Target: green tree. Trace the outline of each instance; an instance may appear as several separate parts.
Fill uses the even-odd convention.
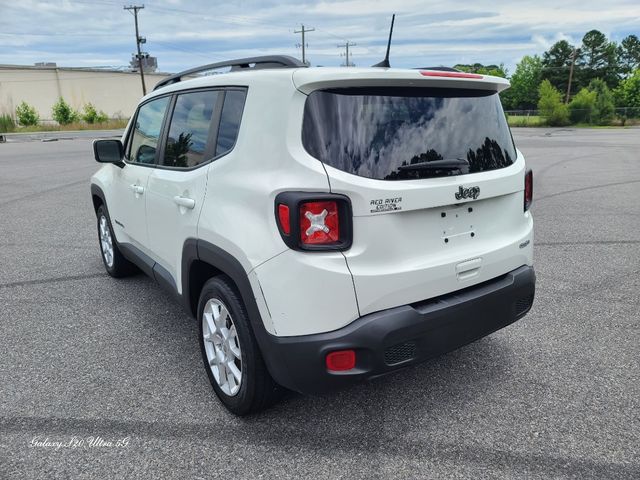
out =
[[[538,88],[541,81],[542,69],[542,63],[541,58],[537,55],[533,56],[524,56],[517,65],[514,73],[510,79],[511,87],[503,92],[501,96],[504,105],[506,109],[536,109],[539,98]]]
[[[553,86],[549,80],[543,80],[539,88],[539,97],[538,108],[540,111],[541,116],[545,117],[547,124],[553,126],[567,125],[569,122],[569,114],[568,107],[562,101],[562,94]]]
[[[577,84],[581,86],[586,86],[594,79],[598,78],[604,81],[608,87],[613,88],[618,84],[620,79],[619,74],[620,67],[618,63],[618,48],[614,42],[609,42],[606,36],[598,30],[591,30],[585,34],[582,40],[582,45],[580,50],[582,54],[576,70],[576,76]]]
[[[596,93],[586,88],[582,88],[574,97],[569,104],[570,118],[573,123],[592,123],[595,113]]]
[[[609,123],[612,118],[613,118],[615,110],[613,94],[612,93],[605,82],[600,79],[595,79],[590,82],[588,89],[596,94],[594,109],[594,122],[601,125]]]
[[[629,77],[621,82],[616,92],[616,99],[618,99],[618,106],[638,108],[640,109],[640,67]]]
[[[555,43],[548,51],[544,52],[542,59],[542,78],[547,80],[557,89],[561,92],[566,93],[572,57],[575,47],[565,40],[562,40]],[[579,49],[576,52],[576,63],[581,62],[581,53]]]
[[[52,112],[53,119],[61,125],[66,125],[75,122],[79,121],[79,113],[72,109],[70,105],[66,103],[64,99],[61,96],[58,101],[53,105]]]
[[[24,126],[28,126],[37,125],[40,119],[38,114],[34,107],[31,106],[24,101],[22,101],[16,109],[16,117],[20,125]]]
[[[86,103],[83,108],[82,120],[89,124],[102,123],[106,122],[108,120],[108,116],[102,111],[97,111],[94,105],[90,103]]]
[[[627,118],[640,118],[640,69],[637,69],[632,75],[622,81],[616,90],[613,92],[616,105],[619,107],[623,107],[623,109],[618,111],[618,115],[624,124]]]
[[[640,67],[640,39],[635,35],[629,35],[622,40],[621,44],[618,48],[618,55],[621,73],[626,76],[630,75]]]
[[[457,69],[466,72],[471,73],[475,73],[485,75],[490,75],[505,78],[508,76],[508,72],[504,65],[505,64],[495,65],[485,65],[478,63],[473,64],[458,64],[453,67]]]

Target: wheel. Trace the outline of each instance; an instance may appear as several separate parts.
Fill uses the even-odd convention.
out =
[[[203,360],[208,377],[217,396],[230,412],[240,416],[260,411],[272,405],[280,397],[281,391],[268,372],[254,335],[243,303],[230,280],[224,276],[218,276],[207,281],[202,290],[198,306],[198,322],[200,326],[200,342]]]
[[[123,256],[117,245],[109,217],[105,207],[102,204],[97,211],[97,218],[98,234],[102,257],[103,262],[107,273],[113,277],[122,277],[137,273],[136,267]]]

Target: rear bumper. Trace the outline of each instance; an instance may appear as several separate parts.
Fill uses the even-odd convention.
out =
[[[277,382],[290,389],[308,394],[318,393],[343,387],[349,384],[389,373],[395,370],[430,359],[474,341],[514,322],[525,315],[531,308],[535,291],[535,273],[531,266],[523,266],[507,274],[472,287],[433,299],[369,314],[338,330],[326,333],[302,336],[280,337],[268,335],[268,347],[262,349],[270,371]],[[356,353],[356,368],[345,372],[329,372],[325,365],[325,355],[333,350],[354,349]]]

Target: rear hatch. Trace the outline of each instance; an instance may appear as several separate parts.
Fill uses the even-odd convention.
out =
[[[353,246],[344,254],[353,277],[361,315],[387,308],[425,300],[495,278],[531,261],[531,216],[523,211],[524,160],[515,148],[497,93],[509,85],[504,79],[478,76],[443,76],[451,73],[410,70],[354,69],[328,70],[319,76],[315,69],[295,71],[294,84],[308,96],[304,109],[302,140],[306,153],[324,163],[332,192],[345,194],[351,199],[353,210]]]

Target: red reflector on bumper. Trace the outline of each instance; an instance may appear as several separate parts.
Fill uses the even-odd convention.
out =
[[[354,350],[344,350],[331,352],[326,356],[326,366],[329,371],[346,371],[355,368],[356,362],[356,355]]]

